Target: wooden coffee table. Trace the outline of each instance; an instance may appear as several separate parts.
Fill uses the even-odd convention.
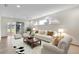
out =
[[[36,46],[41,45],[41,40],[36,38],[28,37],[27,38],[23,40],[23,41],[29,45],[33,48]]]

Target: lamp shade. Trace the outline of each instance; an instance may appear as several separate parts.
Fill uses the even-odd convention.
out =
[[[61,28],[57,30],[59,31],[57,32],[63,33],[64,31],[65,30]]]
[[[32,29],[35,30],[35,28]]]

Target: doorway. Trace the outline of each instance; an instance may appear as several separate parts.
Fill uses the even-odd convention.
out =
[[[24,23],[22,22],[16,22],[16,34],[19,34],[20,32],[20,34],[24,32]]]

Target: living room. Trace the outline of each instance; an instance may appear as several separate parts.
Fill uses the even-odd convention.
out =
[[[69,54],[67,53],[72,54],[78,54],[79,52],[79,35],[78,37],[79,33],[78,21],[79,17],[78,18],[79,14],[79,5],[77,4],[0,4],[0,34],[1,39],[0,40],[0,54]],[[65,43],[63,44],[65,45],[61,46],[62,42],[62,41],[63,41]],[[66,42],[64,40],[65,40],[66,38]]]

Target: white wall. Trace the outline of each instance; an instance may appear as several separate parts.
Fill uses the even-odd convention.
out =
[[[0,18],[0,37],[1,35],[1,16]]]
[[[0,41],[1,39],[1,16],[0,18]]]
[[[26,21],[22,19],[12,18],[5,17],[1,17],[1,36],[7,36],[7,25],[9,21],[10,23],[13,22],[24,22],[25,24]]]

